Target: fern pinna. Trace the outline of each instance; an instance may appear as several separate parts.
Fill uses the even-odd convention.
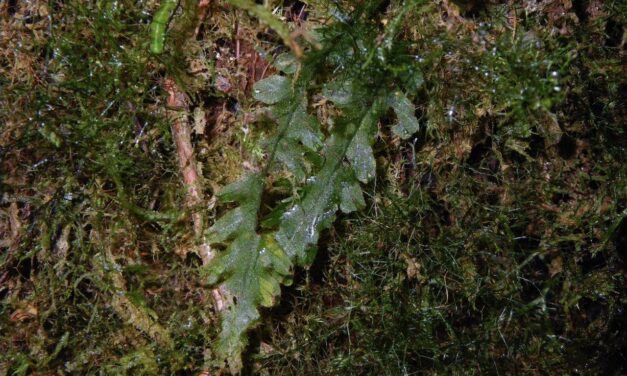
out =
[[[210,285],[219,287],[227,300],[227,307],[221,311],[221,332],[214,348],[221,367],[225,360],[234,374],[242,368],[241,355],[247,343],[247,331],[258,322],[260,315],[258,308],[274,306],[282,285],[290,285],[293,266],[305,266],[313,260],[320,232],[332,224],[338,211],[349,213],[364,207],[365,201],[360,183],[367,183],[375,177],[376,165],[372,146],[378,131],[379,119],[391,108],[397,120],[390,130],[397,136],[405,140],[419,129],[414,107],[408,97],[420,90],[422,79],[420,72],[403,48],[392,43],[400,18],[417,2],[409,2],[384,31],[384,43],[380,43],[379,33],[368,20],[375,10],[362,8],[317,32],[321,49],[309,51],[300,62],[286,53],[276,58],[275,67],[282,72],[257,82],[253,89],[253,97],[268,106],[268,117],[276,125],[274,134],[264,140],[267,156],[265,167],[224,188],[219,195],[220,202],[236,204],[208,230],[207,239],[213,245],[226,247],[206,269]],[[273,183],[267,178],[279,170],[288,173],[293,196],[273,204],[274,208],[267,215],[261,216],[262,194]],[[323,121],[313,114],[311,98],[332,103],[338,115]]]

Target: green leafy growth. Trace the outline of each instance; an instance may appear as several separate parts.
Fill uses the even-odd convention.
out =
[[[309,258],[307,252],[308,248],[317,245],[320,231],[328,226],[333,220],[339,204],[343,212],[348,213],[366,205],[357,178],[357,173],[362,170],[362,166],[370,164],[374,159],[371,148],[361,152],[352,154],[352,163],[359,169],[352,169],[345,166],[344,161],[350,146],[357,140],[357,134],[361,134],[363,138],[368,138],[367,130],[375,129],[370,123],[375,117],[368,112],[358,127],[351,123],[347,125],[343,132],[332,134],[327,141],[323,150],[325,161],[321,170],[315,175],[309,179],[303,198],[288,210],[283,216],[276,238],[280,245],[285,249],[287,254],[300,265],[306,264]],[[374,176],[369,172],[365,176],[365,182]],[[377,111],[375,106],[371,111]]]
[[[253,88],[253,98],[270,106],[266,112],[276,128],[263,142],[268,157],[265,168],[224,189],[220,197],[222,202],[234,202],[239,205],[226,212],[209,230],[208,238],[212,244],[227,246],[209,267],[209,283],[227,295],[227,308],[222,311],[222,329],[214,348],[221,367],[226,359],[233,374],[242,370],[241,354],[247,343],[246,332],[259,321],[258,306],[271,307],[280,293],[280,284],[290,283],[292,266],[306,266],[312,262],[321,232],[332,224],[338,211],[349,213],[364,208],[366,204],[360,183],[367,183],[375,177],[376,163],[373,148],[379,120],[390,108],[394,109],[398,121],[391,131],[405,140],[419,129],[412,102],[395,83],[401,81],[395,71],[389,70],[386,62],[393,49],[394,30],[386,30],[387,45],[383,47],[377,46],[375,30],[366,26],[376,8],[353,12],[355,24],[336,23],[323,29],[320,34],[322,51],[310,51],[300,63],[288,55],[280,55],[274,63],[284,75],[274,75],[257,82]],[[294,195],[269,205],[274,207],[261,221],[263,229],[258,228],[262,193],[268,177],[278,170],[289,175]],[[339,111],[332,119],[319,119],[312,110],[310,100],[313,96],[324,98]],[[362,54],[376,49],[381,58],[367,59]],[[419,79],[410,82],[422,82],[421,72],[417,72]],[[353,77],[369,77],[357,80]]]
[[[394,109],[397,117],[397,122],[392,129],[396,135],[403,139],[406,139],[419,130],[419,124],[414,114],[415,110],[414,106],[408,98],[402,92],[396,92],[390,95],[389,102],[390,106]]]
[[[257,174],[253,174],[240,181],[226,187],[219,197],[222,202],[236,202],[241,205],[225,214],[210,230],[209,237],[213,243],[230,241],[226,252],[221,253],[212,264],[208,272],[209,283],[221,283],[221,290],[228,303],[222,315],[222,334],[216,346],[216,352],[229,360],[229,364],[234,373],[242,367],[240,355],[247,343],[245,333],[259,318],[258,306],[271,307],[280,292],[280,284],[290,284],[291,262],[272,238],[268,235],[260,236],[255,231],[262,190],[262,178]]]
[[[253,96],[257,100],[267,104],[274,104],[287,98],[291,94],[289,78],[281,76],[275,75],[267,78],[256,83]]]
[[[161,5],[161,6],[155,14],[152,22],[150,26],[151,39],[150,50],[153,54],[161,54],[164,49],[165,37],[168,21],[177,6],[177,0],[166,0]]]

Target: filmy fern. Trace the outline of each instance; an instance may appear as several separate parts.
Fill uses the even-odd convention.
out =
[[[276,125],[276,132],[264,141],[267,152],[266,166],[259,172],[252,173],[223,189],[219,196],[221,203],[236,203],[235,207],[225,213],[208,231],[209,243],[226,247],[207,268],[209,283],[220,288],[227,301],[227,308],[221,312],[221,332],[214,349],[220,362],[227,361],[233,374],[242,368],[241,354],[247,343],[247,331],[256,324],[260,316],[258,307],[272,307],[280,293],[280,285],[291,283],[292,267],[308,265],[313,259],[320,233],[332,224],[338,211],[349,213],[364,207],[366,202],[360,184],[370,182],[376,174],[376,164],[372,146],[378,131],[379,119],[392,108],[396,121],[390,130],[404,140],[418,130],[419,123],[414,114],[414,106],[406,94],[417,91],[422,81],[419,70],[410,63],[405,65],[400,60],[403,56],[392,42],[394,30],[385,30],[386,43],[377,42],[378,29],[373,30],[368,21],[375,10],[362,8],[343,20],[321,30],[319,43],[324,47],[319,51],[310,51],[300,63],[286,54],[279,57],[275,65],[283,73],[256,82],[253,97],[268,106],[269,119]],[[276,203],[265,203],[275,206],[268,214],[261,216],[262,193],[271,180],[266,178],[278,170],[290,173],[293,196]],[[319,119],[311,109],[313,96],[332,103],[339,115],[329,119]],[[401,15],[417,2],[410,2],[402,8]],[[388,59],[394,59],[394,70],[388,68]]]

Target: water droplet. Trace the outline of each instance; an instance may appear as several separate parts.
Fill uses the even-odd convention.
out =
[[[34,164],[33,164],[32,168],[37,168],[47,162],[48,162],[48,158],[45,158],[39,161]]]
[[[447,111],[446,113],[447,119],[448,122],[451,123],[456,119],[454,119],[455,113],[455,109],[454,107],[450,107]]]
[[[308,227],[307,229],[307,233],[308,237],[310,240],[311,241],[315,240],[317,223],[318,223],[319,219],[319,218],[317,215],[312,221]]]
[[[414,55],[413,57],[415,61],[420,62],[418,63],[423,63],[425,60],[423,56],[419,55]]]
[[[299,208],[297,207],[299,206],[294,206],[291,208],[283,214],[283,217],[287,219],[295,216]]]

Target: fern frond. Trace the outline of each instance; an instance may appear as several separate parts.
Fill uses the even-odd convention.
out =
[[[306,266],[312,262],[321,232],[332,225],[338,211],[350,213],[366,206],[361,184],[372,180],[377,172],[373,147],[380,117],[392,108],[397,120],[391,131],[404,140],[418,130],[419,125],[412,102],[397,84],[398,76],[387,68],[383,60],[375,59],[367,68],[371,76],[364,80],[353,79],[362,76],[365,68],[359,56],[373,35],[362,35],[363,40],[352,34],[345,24],[337,24],[322,34],[322,49],[300,61],[284,56],[277,61],[277,68],[286,75],[274,75],[257,82],[252,89],[254,98],[270,107],[266,113],[277,126],[276,131],[263,141],[267,155],[266,166],[258,173],[252,174],[225,188],[220,195],[221,202],[233,202],[238,205],[224,214],[208,231],[209,243],[227,246],[208,268],[209,284],[218,286],[227,299],[227,307],[221,311],[222,329],[214,349],[222,367],[226,361],[234,374],[242,367],[241,354],[247,343],[247,331],[257,325],[260,315],[257,307],[272,306],[280,294],[280,284],[290,284],[293,266]],[[291,174],[294,196],[277,203],[267,203],[274,208],[265,218],[259,218],[263,190],[270,175],[280,168]],[[322,123],[310,110],[309,100],[312,96],[323,97],[340,113],[323,127]],[[329,71],[342,73],[328,75]]]

